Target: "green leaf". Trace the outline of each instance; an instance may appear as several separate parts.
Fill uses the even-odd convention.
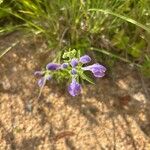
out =
[[[9,12],[12,10],[9,8],[5,8],[4,7],[5,11],[1,10],[0,13],[0,18],[6,17],[10,15]],[[7,12],[6,13],[6,11],[7,11]]]
[[[78,73],[80,74],[81,78],[87,81],[92,84],[95,84],[91,78],[90,78],[82,72]]]
[[[64,52],[63,56],[62,57],[63,59],[68,58],[72,59],[73,58],[76,56],[77,51],[74,49],[68,52]]]
[[[143,74],[147,77],[150,77],[150,56],[146,56],[146,58],[143,64],[142,65],[141,70]]]
[[[4,3],[3,2],[3,0],[0,0],[0,4]]]
[[[64,59],[68,58],[68,52],[65,52],[62,57]]]
[[[130,55],[131,55],[136,58],[139,58],[141,56],[141,52],[139,48],[138,50],[134,45],[130,50],[128,50]]]
[[[74,58],[76,55],[77,52],[74,48],[73,50],[69,52],[69,58]]]
[[[134,45],[130,48],[132,49],[128,49],[128,53],[134,57],[137,58],[141,57],[142,53],[142,50],[145,46],[145,41],[143,39],[138,43],[134,43]]]
[[[122,30],[120,31],[114,35],[113,39],[112,40],[113,45],[117,46],[119,49],[126,49],[127,46],[129,41],[129,37],[125,35],[124,30]]]

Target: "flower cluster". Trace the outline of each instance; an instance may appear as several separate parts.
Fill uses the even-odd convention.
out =
[[[91,60],[90,56],[86,55],[82,56],[79,58],[75,57],[75,54],[71,55],[74,52],[68,52],[63,55],[63,58],[70,58],[67,60],[65,60],[65,62],[61,64],[51,63],[47,64],[46,69],[47,70],[41,71],[36,71],[35,74],[36,76],[40,76],[41,77],[38,81],[38,83],[39,87],[43,87],[45,85],[46,81],[51,79],[52,77],[53,72],[61,71],[65,70],[67,71],[69,76],[68,75],[69,80],[71,77],[71,82],[68,87],[68,91],[71,96],[76,96],[81,93],[81,86],[79,83],[79,78],[82,78],[88,81],[89,81],[86,76],[85,73],[85,71],[91,71],[95,77],[100,78],[104,76],[105,74],[106,68],[98,63],[96,63],[92,65],[84,66],[87,64],[91,62]]]

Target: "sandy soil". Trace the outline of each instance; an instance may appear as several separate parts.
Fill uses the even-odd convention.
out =
[[[44,89],[41,98],[37,100],[39,89],[37,85],[37,80],[33,75],[34,71],[42,67],[43,61],[45,57],[46,53],[41,53],[42,49],[48,49],[46,45],[42,40],[33,38],[31,42],[30,38],[25,39],[20,37],[18,33],[0,38],[0,48],[1,50],[10,46],[14,41],[19,39],[20,43],[0,59],[0,150],[150,150],[150,101],[149,97],[150,89],[150,83],[148,79],[144,79],[138,71],[134,67],[119,63],[112,70],[113,74],[109,73],[105,78],[96,80],[96,85],[87,85],[82,92],[82,95],[75,98],[70,97],[67,92],[66,89],[52,83],[47,84]]]

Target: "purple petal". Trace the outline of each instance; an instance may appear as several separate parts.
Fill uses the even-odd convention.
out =
[[[106,73],[102,72],[98,71],[100,72],[95,72],[93,73],[95,77],[98,77],[99,78],[104,76],[105,74]]]
[[[71,71],[71,74],[75,75],[76,73],[77,75],[77,71],[74,67]]]
[[[94,75],[96,77],[103,77],[105,74],[106,68],[103,66],[97,63],[86,67],[81,68],[84,70],[88,70],[91,71]]]
[[[78,64],[78,59],[74,58],[73,58],[70,63],[72,67],[76,67]]]
[[[43,76],[44,74],[44,72],[42,71],[35,71],[34,75],[37,76]]]
[[[38,83],[39,87],[43,87],[45,85],[46,81],[45,77],[42,77],[42,78],[38,80]]]
[[[72,79],[72,81],[68,88],[68,92],[69,92],[71,96],[77,96],[81,91],[81,85],[74,79]]]
[[[60,69],[60,65],[55,63],[49,63],[48,65],[47,63],[46,69],[51,70],[56,70]]]
[[[64,69],[68,67],[70,65],[67,63],[63,63],[61,66],[62,69]]]
[[[43,77],[38,80],[38,83],[39,87],[43,87],[46,83],[46,81],[51,79],[51,76],[49,75],[47,75]]]
[[[91,60],[91,58],[87,55],[83,55],[85,56],[80,57],[80,62],[83,64],[89,63]]]

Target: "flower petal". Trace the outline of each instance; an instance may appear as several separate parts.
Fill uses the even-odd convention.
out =
[[[80,57],[80,62],[83,64],[89,63],[91,60],[91,58],[87,55],[83,55],[85,56]]]
[[[39,87],[43,87],[46,83],[46,81],[51,79],[52,78],[51,75],[45,75],[45,76],[39,79],[38,82]]]
[[[74,58],[73,58],[70,63],[72,67],[76,67],[78,64],[78,59]]]
[[[106,68],[102,65],[101,65],[98,63],[85,67],[81,68],[84,70],[88,70],[91,71],[94,75],[96,77],[103,77],[105,74]]]
[[[72,79],[72,81],[68,88],[68,92],[69,92],[71,96],[77,96],[81,91],[81,85],[74,79]]]
[[[61,66],[62,69],[64,69],[68,67],[70,65],[67,63],[63,63]]]
[[[46,81],[45,77],[43,77],[39,79],[38,82],[39,87],[43,87],[45,85]]]
[[[35,71],[34,75],[37,76],[43,76],[44,74],[44,72],[42,71]]]
[[[60,64],[53,63],[49,63],[48,65],[47,63],[46,69],[51,70],[56,70],[60,69]]]
[[[99,78],[104,76],[106,74],[103,72],[94,72],[94,74],[93,72],[94,76]]]

